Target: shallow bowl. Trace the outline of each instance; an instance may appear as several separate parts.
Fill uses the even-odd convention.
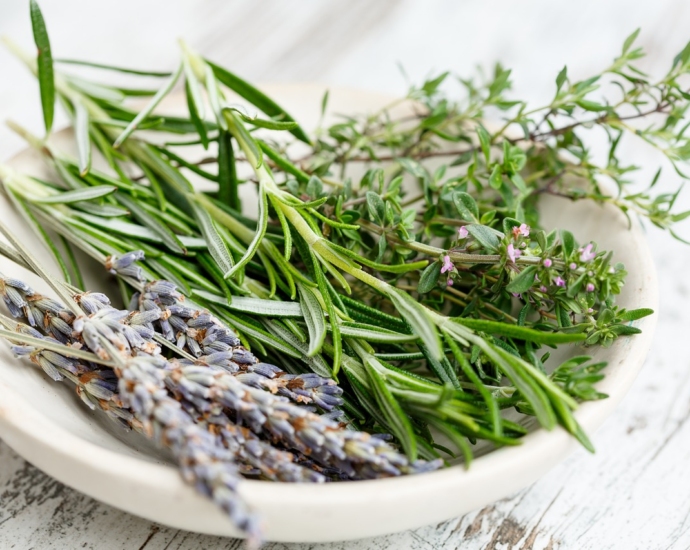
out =
[[[136,435],[122,433],[101,415],[86,410],[66,384],[56,384],[25,362],[14,359],[6,346],[0,347],[0,437],[28,461],[65,484],[107,504],[170,527],[214,535],[240,536],[220,511],[183,482],[174,466],[160,453]],[[458,466],[423,475],[370,481],[316,485],[275,483],[247,480],[240,485],[241,494],[263,520],[266,538],[276,541],[323,542],[375,536],[439,522],[476,509],[531,484],[579,446],[568,434],[560,428],[550,432],[539,428],[524,437],[520,446],[496,450],[476,459],[469,470]],[[627,308],[658,307],[658,289],[653,263],[643,232],[636,222],[631,227],[617,209],[588,202],[575,203],[548,197],[541,205],[544,226],[570,229],[580,241],[596,240],[602,248],[616,251],[614,260],[624,263],[630,275],[617,303]],[[606,378],[597,386],[609,399],[583,404],[574,415],[590,435],[607,418],[631,386],[649,351],[656,320],[654,315],[634,323],[644,331],[635,337],[620,338],[608,349],[597,348],[585,350],[597,361],[607,361]],[[326,87],[315,85],[284,85],[263,87],[308,129],[317,126],[321,98]],[[344,89],[330,90],[329,111],[339,113],[372,112],[391,101],[390,96]],[[51,259],[5,199],[0,197],[0,214],[44,261]],[[34,152],[26,150],[8,163],[21,170],[47,176],[46,167]],[[56,148],[74,149],[71,131],[57,132],[52,139]],[[103,289],[104,272],[95,266],[87,274],[87,287]],[[30,274],[21,273],[39,292],[46,286]],[[0,271],[17,275],[17,268],[0,259]],[[582,348],[573,345],[565,351],[570,356],[583,354]]]

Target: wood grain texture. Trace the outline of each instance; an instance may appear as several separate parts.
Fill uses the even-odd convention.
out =
[[[553,92],[553,77],[565,62],[576,79],[601,67],[616,54],[625,36],[642,25],[641,41],[650,53],[643,65],[657,75],[690,37],[690,5],[679,0],[554,2],[549,0],[462,2],[451,0],[330,0],[196,0],[92,2],[85,0],[42,1],[55,55],[146,67],[172,66],[176,56],[176,38],[183,35],[197,49],[251,79],[261,81],[313,81],[403,94],[407,86],[396,65],[400,61],[411,80],[419,80],[434,70],[449,68],[467,74],[476,63],[487,64],[499,59],[513,68],[516,93],[537,102]],[[661,283],[661,316],[656,340],[646,365],[630,393],[593,439],[598,453],[577,452],[528,489],[485,508],[443,524],[364,541],[318,545],[267,544],[269,550],[506,549],[653,550],[690,548],[690,355],[687,332],[690,321],[690,255],[686,247],[651,229],[649,235]],[[241,548],[239,541],[195,535],[155,525],[94,501],[63,486],[29,465],[0,442],[0,548],[35,549],[71,548],[172,550]],[[37,85],[13,59],[0,51],[0,119],[15,118],[40,133],[41,123]],[[0,7],[0,34],[10,34],[31,48],[28,4],[22,0],[2,0]],[[639,179],[651,177],[660,158],[634,143],[623,152],[637,164],[649,165]],[[2,128],[0,132],[0,157],[5,158],[22,147],[21,141]],[[677,182],[669,171],[660,185],[670,187]],[[690,208],[690,201],[681,195],[682,207]]]

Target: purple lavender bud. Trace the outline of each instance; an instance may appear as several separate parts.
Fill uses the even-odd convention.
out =
[[[181,318],[172,314],[167,320],[170,325],[174,331],[180,331],[186,333],[188,328],[187,322]]]
[[[216,341],[206,345],[203,345],[202,349],[204,354],[209,354],[217,352],[226,351],[230,350],[232,348],[225,343],[218,341]],[[206,338],[202,343],[206,341]]]
[[[202,351],[198,343],[194,338],[190,337],[188,337],[186,341],[188,347],[191,354],[195,357],[200,357],[202,353]]]
[[[129,322],[132,325],[142,325],[151,323],[159,319],[162,313],[159,308],[158,310],[150,310],[143,312],[138,312],[130,317]]]
[[[168,307],[171,314],[182,318],[188,319],[194,317],[195,313],[195,310],[185,306],[174,304]]]
[[[187,321],[187,325],[192,328],[202,329],[211,327],[214,323],[214,321],[211,316],[211,315],[205,312],[201,312],[198,316],[192,318]]]
[[[35,361],[49,377],[55,381],[60,381],[64,379],[55,365],[41,354],[35,356]]]
[[[26,355],[29,355],[36,350],[33,346],[25,345],[11,345],[10,348],[14,355],[18,357],[22,357]]]
[[[171,297],[177,300],[179,300],[182,296],[178,293],[174,284],[167,281],[161,280],[157,280],[159,281],[154,281],[148,284],[146,287],[147,292],[151,292],[159,294],[162,297]]]
[[[232,351],[219,352],[205,356],[200,357],[200,360],[210,365],[231,366],[234,355]]]
[[[115,394],[115,392],[97,378],[93,378],[86,383],[85,386],[89,393],[98,399],[102,400],[107,401],[111,400]]]
[[[255,364],[256,360],[255,356],[249,351],[245,349],[240,349],[233,350],[233,360],[238,363],[243,364]]]
[[[134,264],[134,262],[142,260],[145,256],[143,251],[139,250],[125,253],[121,256],[110,256],[106,258],[105,265],[107,270],[114,274],[130,277],[140,281],[144,281],[143,270]]]
[[[21,333],[24,334],[35,337],[36,338],[42,338],[43,336],[39,331],[32,327],[24,325],[20,325],[17,330]]]
[[[279,367],[269,364],[260,362],[252,365],[247,368],[247,372],[255,372],[267,378],[273,379],[278,374],[283,371]]]
[[[77,368],[78,363],[75,359],[66,357],[62,355],[49,350],[45,350],[40,353],[44,357],[57,367],[68,371],[75,375],[79,372]],[[50,338],[46,338],[46,340],[50,340]]]
[[[18,308],[26,307],[27,303],[24,297],[25,295],[24,293],[19,291],[11,286],[5,286],[4,298]]]
[[[75,299],[77,302],[87,314],[93,314],[102,309],[110,306],[110,301],[106,295],[98,292],[85,292],[76,296]]]
[[[10,287],[16,288],[19,291],[23,293],[28,296],[33,296],[34,292],[32,288],[21,280],[16,279],[9,277],[3,279],[4,284]]]

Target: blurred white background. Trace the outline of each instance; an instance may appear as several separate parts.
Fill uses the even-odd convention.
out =
[[[479,65],[489,66],[498,60],[513,69],[514,95],[536,102],[548,99],[554,90],[554,77],[565,63],[573,80],[585,77],[605,67],[618,52],[623,41],[636,27],[643,27],[639,39],[649,55],[639,64],[653,75],[663,75],[675,54],[690,40],[690,3],[679,0],[628,1],[484,0],[195,0],[44,0],[40,3],[48,25],[54,55],[150,69],[173,68],[177,59],[177,38],[184,37],[195,49],[254,82],[310,81],[403,94],[408,86],[397,65],[402,65],[411,82],[418,82],[435,71],[449,70],[468,75]],[[690,473],[686,467],[690,456],[690,353],[684,343],[690,319],[689,249],[655,230],[650,233],[662,290],[661,319],[654,348],[639,380],[613,416],[593,438],[599,452],[594,457],[579,452],[528,490],[488,508],[438,526],[359,543],[328,545],[323,549],[444,548],[504,548],[641,549],[690,548]],[[5,548],[140,548],[235,548],[235,542],[186,534],[147,523],[79,496],[30,468],[0,442],[0,547]],[[0,48],[0,121],[12,117],[40,134],[42,127],[37,83],[18,62]],[[0,32],[33,49],[27,0],[0,0]],[[646,166],[644,178],[655,171],[660,158],[633,143],[624,150],[629,159]],[[21,141],[0,125],[0,160],[21,149]],[[663,184],[678,185],[678,178],[669,172]]]

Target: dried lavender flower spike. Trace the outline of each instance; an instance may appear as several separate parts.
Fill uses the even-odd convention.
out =
[[[325,378],[312,373],[296,375],[289,374],[275,366],[261,362],[248,350],[241,345],[239,338],[216,318],[208,313],[194,309],[185,305],[184,298],[177,290],[174,284],[166,281],[153,281],[145,286],[143,292],[138,296],[139,306],[142,311],[151,311],[157,308],[163,311],[156,325],[163,336],[202,361],[222,368],[243,378],[243,383],[287,397],[296,403],[315,404],[324,410],[329,411],[342,405],[342,389],[331,379]],[[215,355],[226,351],[226,355]]]

